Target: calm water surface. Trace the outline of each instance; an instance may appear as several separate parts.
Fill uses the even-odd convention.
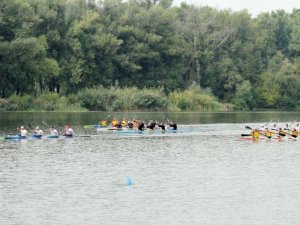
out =
[[[159,119],[170,118],[180,122],[178,133],[130,134],[114,132],[99,132],[83,130],[82,125],[92,123],[97,116],[92,113],[87,117],[80,114],[24,114],[13,115],[2,114],[0,122],[2,133],[13,133],[16,125],[29,123],[42,126],[38,121],[46,121],[53,124],[65,122],[68,118],[74,125],[75,131],[80,134],[89,133],[91,137],[78,137],[74,139],[5,141],[0,141],[0,224],[7,225],[27,224],[92,225],[104,224],[111,225],[172,224],[176,225],[193,224],[216,225],[220,224],[265,225],[300,224],[300,154],[299,141],[262,141],[256,142],[241,140],[240,133],[249,133],[245,126],[257,127],[263,121],[292,121],[300,118],[298,113],[275,113],[259,114],[262,118],[258,116],[221,114],[215,115],[181,114],[182,118],[177,115],[167,114],[143,114],[146,120],[150,118]],[[108,115],[104,113],[100,116]]]

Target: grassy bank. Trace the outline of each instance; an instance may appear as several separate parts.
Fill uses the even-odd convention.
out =
[[[125,88],[115,87],[105,88],[102,86],[92,88],[87,88],[75,94],[66,96],[62,96],[57,93],[48,93],[37,96],[32,96],[26,95],[20,96],[14,95],[6,99],[0,99],[0,111],[115,111],[119,110],[126,111],[198,111],[206,112],[209,111],[221,111],[225,110],[226,106],[218,101],[216,97],[212,95],[209,90],[203,90],[192,86],[188,89],[183,91],[176,91],[166,94],[162,88],[149,88],[139,89],[135,87],[123,87]]]

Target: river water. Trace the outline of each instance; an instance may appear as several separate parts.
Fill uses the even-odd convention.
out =
[[[0,121],[2,133],[13,133],[17,125],[30,123],[34,126],[42,126],[41,121],[53,124],[62,123],[68,120],[73,123],[76,134],[89,134],[91,137],[77,137],[70,139],[54,139],[7,141],[0,141],[0,225],[42,225],[46,224],[69,225],[96,225],[100,224],[115,225],[146,225],[150,224],[165,225],[189,225],[193,224],[212,225],[224,224],[233,225],[265,225],[300,224],[300,154],[299,141],[264,141],[254,142],[241,139],[240,133],[250,133],[244,126],[257,127],[264,121],[277,121],[281,124],[299,119],[299,113],[264,113],[239,115],[235,113],[211,114],[139,114],[129,113],[122,116],[162,120],[166,118],[175,119],[179,124],[177,133],[130,134],[114,131],[97,132],[83,129],[83,124],[90,124],[98,117],[99,113],[79,114],[23,113],[12,114],[2,113]],[[102,118],[110,113],[100,113]]]

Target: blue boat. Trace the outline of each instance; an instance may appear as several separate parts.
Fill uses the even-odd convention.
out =
[[[40,134],[34,134],[30,137],[34,138],[39,139],[43,138],[42,137],[42,135]]]
[[[56,138],[60,138],[60,136],[58,135],[47,135],[44,137],[51,139]]]
[[[3,139],[8,140],[17,140],[26,139],[26,136],[16,135],[8,135]]]

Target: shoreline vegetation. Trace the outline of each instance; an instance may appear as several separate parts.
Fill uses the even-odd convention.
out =
[[[0,98],[0,111],[72,111],[76,112],[97,111],[171,111],[175,112],[196,111],[202,112],[225,111],[229,111],[231,106],[228,104],[221,104],[209,89],[203,90],[193,84],[189,89],[182,91],[176,91],[172,92],[168,95],[165,94],[162,88],[149,88],[139,89],[135,87],[128,87],[122,88],[113,86],[109,88],[105,88],[101,86],[93,88],[87,88],[80,91],[78,93],[67,96],[62,96],[57,93],[52,93],[42,94],[36,97],[28,95],[19,96],[13,95],[6,99]]]
[[[126,1],[116,0],[1,0],[0,8],[0,111],[109,111],[114,110],[133,111],[195,111],[204,112],[240,110],[247,111],[263,109],[270,110],[300,110],[300,9],[295,9],[290,13],[280,10],[260,14],[254,17],[246,10],[236,11],[219,9],[207,6],[199,6],[186,3],[175,6],[172,0],[130,0]]]

